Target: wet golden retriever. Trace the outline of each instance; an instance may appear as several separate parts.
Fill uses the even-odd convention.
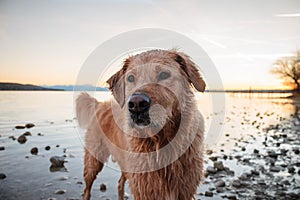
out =
[[[203,134],[204,124],[203,119],[198,109],[194,98],[193,87],[197,90],[203,92],[206,86],[196,66],[187,55],[176,50],[151,50],[130,57],[125,60],[122,68],[107,81],[114,97],[111,102],[99,102],[84,92],[78,97],[76,107],[78,123],[82,127],[87,129],[85,140],[84,175],[86,186],[83,199],[89,200],[91,187],[97,175],[102,169],[104,164],[108,159],[110,155],[116,160],[122,171],[122,175],[119,181],[118,190],[119,199],[123,199],[125,181],[129,180],[129,186],[135,200],[157,200],[162,199],[177,200],[192,200],[203,175]]]

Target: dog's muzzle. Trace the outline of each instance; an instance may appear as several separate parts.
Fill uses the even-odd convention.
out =
[[[128,105],[128,109],[130,113],[130,116],[133,122],[138,125],[143,125],[145,126],[150,124],[149,110],[151,105],[151,100],[146,94],[140,93],[133,93],[129,98]]]

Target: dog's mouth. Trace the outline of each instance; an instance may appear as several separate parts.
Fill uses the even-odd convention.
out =
[[[130,116],[132,124],[134,124],[140,126],[147,126],[149,125],[151,121],[149,116],[149,112],[145,112],[147,113],[130,113]]]

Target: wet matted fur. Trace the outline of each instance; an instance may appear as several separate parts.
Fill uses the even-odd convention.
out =
[[[84,177],[86,185],[83,199],[89,199],[91,187],[97,175],[102,169],[110,154],[117,161],[122,171],[122,175],[119,181],[118,190],[119,199],[123,199],[125,181],[129,180],[129,186],[135,200],[169,199],[192,200],[201,181],[203,174],[203,138],[204,124],[203,119],[198,109],[194,98],[193,87],[199,91],[204,92],[205,84],[196,66],[186,54],[173,50],[152,50],[126,58],[122,68],[107,81],[114,97],[113,102],[99,102],[84,92],[78,97],[76,107],[78,122],[80,126],[87,129],[85,138]],[[137,114],[132,111],[130,103],[137,101],[143,106],[139,98],[146,98],[147,111]]]

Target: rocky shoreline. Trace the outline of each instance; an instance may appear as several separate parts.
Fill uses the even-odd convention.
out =
[[[228,199],[300,199],[300,157],[299,153],[300,141],[300,112],[296,109],[295,114],[291,114],[289,119],[282,118],[279,124],[272,125],[264,129],[261,135],[257,137],[253,136],[244,140],[236,140],[235,147],[230,153],[223,153],[222,149],[218,153],[208,149],[208,160],[204,183],[207,187],[206,191],[198,195],[209,197],[217,196]],[[232,166],[244,168],[239,174],[235,173]],[[231,163],[230,167],[223,163]]]

